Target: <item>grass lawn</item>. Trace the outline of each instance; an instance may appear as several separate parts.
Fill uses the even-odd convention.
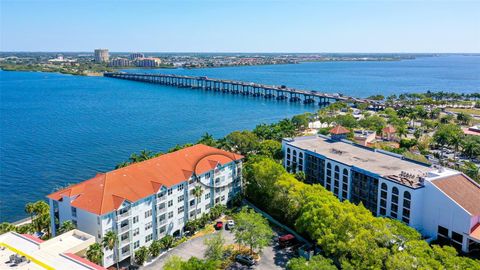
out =
[[[449,111],[457,113],[463,113],[476,115],[480,115],[480,109],[470,109],[454,108],[448,108],[447,111]]]

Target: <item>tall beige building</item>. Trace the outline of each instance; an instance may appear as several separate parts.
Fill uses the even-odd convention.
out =
[[[108,62],[109,60],[109,53],[108,49],[95,49],[94,54],[95,62],[100,63],[104,62]]]

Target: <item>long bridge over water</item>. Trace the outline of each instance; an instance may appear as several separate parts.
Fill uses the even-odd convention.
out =
[[[384,105],[377,101],[352,97],[336,94],[323,93],[315,91],[303,90],[283,86],[268,85],[249,82],[230,80],[215,79],[202,76],[190,76],[166,74],[152,74],[136,73],[112,72],[110,73],[103,73],[105,77],[144,82],[164,85],[177,87],[208,90],[233,94],[248,95],[258,97],[263,97],[268,99],[287,100],[294,102],[302,102],[305,104],[317,104],[321,106],[326,106],[333,102],[340,101],[348,103],[364,103],[368,104],[374,109],[381,109]]]

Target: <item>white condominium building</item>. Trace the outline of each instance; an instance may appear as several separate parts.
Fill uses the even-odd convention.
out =
[[[306,182],[313,184],[320,184],[330,191],[341,200],[348,200],[357,204],[361,202],[364,206],[377,216],[384,216],[399,220],[418,230],[422,235],[432,240],[436,239],[448,242],[464,252],[478,252],[480,248],[480,186],[467,176],[455,170],[431,167],[385,151],[371,149],[342,139],[340,135],[342,128],[333,128],[332,137],[320,136],[302,137],[284,139],[282,143],[284,155],[284,166],[290,171],[304,171],[306,175]]]
[[[72,221],[78,229],[93,235],[99,242],[108,231],[115,231],[119,237],[119,261],[129,258],[135,250],[167,235],[181,235],[185,224],[188,220],[207,212],[216,204],[227,204],[242,188],[242,156],[204,145],[199,144],[106,173],[98,174],[93,178],[48,195],[51,209],[51,219],[52,232],[55,232],[59,225],[68,220]],[[104,250],[104,267],[114,264],[113,251]],[[198,199],[192,192],[198,185],[204,191]]]

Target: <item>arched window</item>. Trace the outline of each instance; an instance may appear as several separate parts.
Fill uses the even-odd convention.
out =
[[[291,149],[289,148],[287,148],[287,153],[291,153]]]
[[[403,206],[402,217],[402,221],[406,223],[407,224],[409,224],[410,218],[410,212],[411,200],[411,196],[410,192],[406,191],[404,191],[403,198]]]
[[[387,197],[388,192],[388,188],[386,184],[384,183],[381,184],[380,209],[380,215],[382,216],[386,216]]]
[[[301,151],[299,154],[299,158],[303,158],[303,153]]]
[[[293,150],[293,155],[296,156],[296,150]]]
[[[343,169],[342,182],[342,199],[348,199],[348,171],[347,169]]]
[[[393,187],[392,191],[391,204],[391,211],[390,215],[391,217],[396,219],[398,216],[398,197],[399,191],[397,187]]]

